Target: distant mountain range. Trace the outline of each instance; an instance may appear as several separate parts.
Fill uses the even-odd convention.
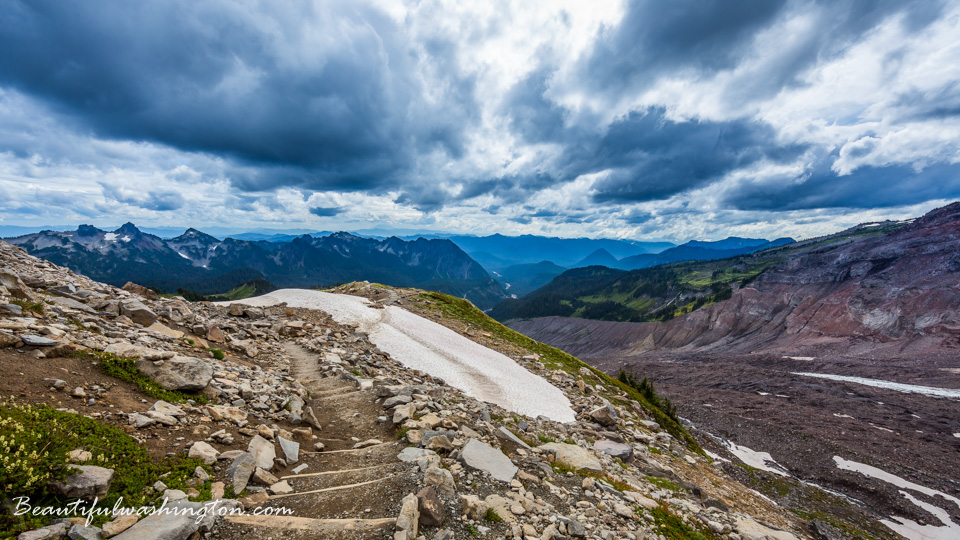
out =
[[[734,237],[730,237],[719,241],[693,241],[655,253],[638,254],[619,259],[605,249],[598,249],[577,263],[573,267],[602,266],[626,270],[633,270],[682,261],[702,260],[703,261],[723,259],[739,255],[751,253],[772,247],[784,245],[795,242],[792,238],[780,238],[772,241]]]
[[[304,235],[287,242],[252,241],[229,238],[221,240],[193,228],[168,240],[143,232],[130,222],[113,231],[106,231],[87,225],[68,232],[45,231],[7,239],[11,243],[22,247],[32,254],[70,268],[94,279],[116,285],[129,281],[171,292],[181,288],[201,294],[223,293],[253,280],[263,280],[280,287],[310,287],[364,280],[398,286],[410,286],[439,291],[469,299],[480,308],[488,308],[507,296],[502,287],[477,263],[451,241],[442,239],[422,239],[407,241],[394,237],[382,240],[363,238],[347,233],[336,233],[320,237]]]

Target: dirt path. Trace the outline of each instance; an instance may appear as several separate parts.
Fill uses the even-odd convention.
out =
[[[392,538],[403,495],[417,491],[416,476],[409,473],[409,465],[395,459],[402,445],[396,441],[392,424],[376,422],[382,410],[372,389],[359,389],[357,383],[321,372],[319,356],[289,342],[284,348],[291,361],[291,372],[310,392],[309,406],[313,407],[322,429],[314,432],[325,447],[321,453],[302,445],[299,461],[276,474],[293,488],[293,494],[274,497],[263,506],[290,509],[293,516],[227,518],[217,532],[217,538],[377,539]],[[361,449],[353,449],[357,442],[378,439],[381,444]],[[298,474],[291,469],[306,463],[307,467]]]

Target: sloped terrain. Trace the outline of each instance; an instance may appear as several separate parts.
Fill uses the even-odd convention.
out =
[[[567,423],[528,416],[474,399],[429,373],[409,369],[376,346],[360,327],[337,322],[323,311],[280,304],[263,307],[185,302],[178,298],[158,298],[143,288],[116,289],[30,256],[15,247],[0,243],[4,272],[0,300],[0,362],[19,376],[3,378],[0,389],[29,404],[64,408],[64,413],[123,431],[156,461],[156,476],[140,477],[116,454],[101,462],[101,442],[88,438],[70,459],[107,464],[116,476],[103,485],[108,492],[135,477],[145,483],[143,503],[193,508],[214,500],[219,508],[247,509],[247,514],[199,520],[154,515],[130,523],[104,516],[93,521],[99,532],[44,517],[16,523],[7,535],[42,525],[52,538],[71,528],[74,534],[118,534],[116,538],[187,538],[197,532],[217,538],[281,537],[296,538],[470,538],[474,537],[599,538],[713,538],[731,534],[748,537],[811,538],[813,523],[786,512],[738,482],[702,455],[696,442],[671,419],[634,390],[568,356],[504,329],[466,301],[434,293],[359,284],[341,287],[338,292],[366,296],[373,304],[415,313],[497,351],[527,371],[544,379],[568,398],[577,418]],[[183,477],[162,474],[166,456],[203,462]],[[7,493],[46,497],[43,485]],[[855,510],[852,519],[867,529],[877,524]],[[0,415],[12,415],[20,406],[6,401]],[[282,507],[291,515],[253,515]],[[48,456],[57,467],[66,467],[66,456]],[[5,437],[24,437],[3,424]]]

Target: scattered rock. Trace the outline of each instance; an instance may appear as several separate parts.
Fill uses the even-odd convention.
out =
[[[469,439],[463,449],[458,459],[468,466],[472,468],[486,472],[496,479],[502,482],[510,482],[516,474],[518,469],[507,456],[500,451],[477,439]]]
[[[445,510],[442,502],[432,486],[427,486],[417,493],[419,517],[419,524],[423,526],[429,526],[433,527],[442,525],[445,520],[446,516]]]
[[[107,493],[114,474],[114,470],[96,466],[76,465],[70,467],[77,470],[69,475],[63,480],[52,482],[49,487],[51,492],[69,498],[76,498],[91,499],[95,497],[105,497]]]

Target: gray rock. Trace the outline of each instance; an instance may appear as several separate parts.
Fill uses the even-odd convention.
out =
[[[412,418],[416,411],[415,405],[411,403],[408,404],[400,405],[395,408],[392,420],[394,424],[399,424],[410,418]]]
[[[60,344],[57,340],[52,339],[31,334],[25,334],[20,336],[20,340],[23,341],[25,345],[36,347],[51,347]]]
[[[404,462],[411,462],[437,455],[434,451],[411,447],[406,447],[397,455],[397,459]]]
[[[162,509],[144,518],[128,529],[113,538],[117,540],[185,540],[198,531],[209,530],[212,526],[212,521],[216,519],[216,512],[207,512],[206,516],[198,523],[197,518],[202,510],[202,504],[186,501],[177,501],[163,505]]]
[[[275,438],[279,444],[288,464],[295,463],[299,460],[299,450],[300,446],[299,443],[280,437]]]
[[[253,473],[257,466],[257,462],[253,455],[248,452],[244,452],[233,460],[231,464],[226,471],[227,479],[230,480],[234,488],[234,493],[238,494],[245,489]]]
[[[469,439],[462,450],[458,459],[468,466],[472,468],[486,472],[496,479],[503,482],[510,482],[516,474],[518,469],[507,456],[500,451],[477,439]]]
[[[100,528],[79,524],[77,524],[72,526],[68,532],[68,537],[72,540],[101,540],[102,537]]]
[[[184,411],[179,407],[162,400],[158,400],[149,410],[161,413],[161,414],[178,417],[184,415]]]
[[[255,435],[248,445],[247,451],[254,457],[256,465],[268,471],[272,469],[274,465],[274,460],[276,457],[276,452],[274,444],[259,435]]]
[[[506,428],[501,426],[495,433],[496,436],[502,440],[508,441],[518,446],[522,447],[526,449],[530,449],[530,446]]]
[[[0,314],[7,314],[12,315],[18,317],[22,316],[22,307],[16,304],[12,304],[0,303]]]
[[[17,537],[17,540],[44,540],[57,539],[61,538],[67,534],[67,524],[64,522],[60,522],[44,527],[22,533]]]
[[[188,458],[198,459],[208,465],[211,465],[217,461],[218,451],[208,443],[202,441],[198,441],[192,444],[188,453]]]
[[[397,531],[405,531],[407,534],[407,538],[413,539],[417,538],[419,522],[419,501],[416,495],[412,494],[408,494],[402,501],[402,506],[396,524]]]
[[[204,389],[209,383],[212,378],[213,370],[207,363],[198,358],[183,356],[176,356],[167,360],[155,361],[141,359],[137,360],[137,367],[146,375],[168,390],[195,391]]]
[[[412,397],[408,395],[396,395],[398,396],[391,397],[385,400],[383,404],[383,408],[391,408],[395,406],[400,405],[408,404],[412,402]]]
[[[5,269],[0,269],[0,287],[6,288],[10,295],[17,298],[31,302],[36,302],[40,301],[39,296],[29,287],[25,284],[18,275]]]
[[[157,421],[147,416],[137,413],[133,413],[128,416],[128,420],[135,428],[140,429],[152,425]]]
[[[303,421],[315,429],[319,430],[323,428],[319,421],[316,417],[313,410],[310,406],[304,407],[304,412],[302,416]]]
[[[456,495],[456,486],[452,474],[449,470],[438,467],[429,467],[424,474],[424,483],[435,488],[443,497],[452,498]]]
[[[606,405],[606,406],[598,408],[590,412],[591,418],[601,425],[609,427],[616,425],[617,417],[615,410],[611,405]]]
[[[588,450],[577,445],[561,443],[548,443],[537,447],[546,452],[553,453],[558,461],[576,470],[584,470],[596,472],[602,472],[602,466],[599,460]]]
[[[70,498],[78,498],[91,499],[95,497],[105,497],[107,493],[114,474],[114,470],[96,466],[72,465],[71,469],[78,470],[70,474],[62,481],[55,481],[50,484],[49,488],[51,492]]]
[[[571,518],[567,524],[567,529],[568,533],[571,537],[578,538],[582,538],[586,537],[586,530],[583,524]]]
[[[135,322],[144,326],[149,326],[157,321],[157,315],[139,300],[126,300],[121,302],[120,309],[121,314],[128,317]]]
[[[594,445],[594,449],[615,458],[618,458],[624,462],[628,462],[633,459],[633,447],[627,444],[620,443],[605,439],[597,441]]]

